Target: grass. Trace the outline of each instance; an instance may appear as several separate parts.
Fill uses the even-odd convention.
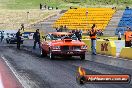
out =
[[[21,24],[24,23],[26,27],[27,26],[31,26],[30,25],[38,22],[42,20],[46,17],[47,17],[51,14],[55,14],[56,12],[56,10],[52,10],[48,11],[49,10],[39,10],[39,5],[40,3],[45,4],[49,3],[50,4],[47,5],[53,6],[54,6],[54,7],[58,5],[59,3],[58,4],[56,0],[55,0],[51,3],[50,3],[52,0],[48,1],[50,0],[4,0],[0,0],[0,13],[1,11],[0,18],[1,18],[0,21],[0,29],[19,29]],[[29,12],[28,14],[26,13]]]
[[[56,7],[57,6],[61,9],[66,9],[70,7],[70,6],[83,7],[111,7],[115,6],[120,9],[124,9],[127,5],[128,6],[132,7],[132,0],[0,0],[0,8],[9,9],[39,9],[39,5],[40,3],[45,4],[48,6]],[[81,1],[78,3],[74,1],[76,1]]]
[[[51,11],[45,10],[43,11],[35,9],[31,9],[27,10],[0,10],[1,14],[0,15],[1,20],[0,18],[0,29],[17,29],[21,27],[19,26],[23,23],[26,25],[24,26],[28,26],[36,22],[38,22],[38,21],[43,19],[51,14],[53,14],[57,12],[55,11]],[[29,12],[28,14],[26,13]]]
[[[27,24],[29,25],[38,21],[46,17],[50,14],[52,14],[56,12],[55,10],[50,11],[46,10],[43,11],[39,10],[39,5],[40,3],[44,5],[45,3],[48,6],[55,7],[59,7],[59,9],[67,9],[71,6],[76,7],[113,7],[115,6],[120,9],[124,9],[127,5],[128,6],[132,7],[132,0],[79,0],[77,1],[81,1],[79,3],[77,2],[73,2],[77,0],[74,0],[0,0],[0,13],[1,11],[0,18],[0,29],[16,29],[20,28],[20,24],[23,23]],[[29,10],[28,19],[27,21],[27,13]],[[119,2],[116,2],[117,1]]]
[[[4,0],[0,0],[0,4],[1,8],[8,9],[39,9],[39,5],[40,3],[44,5],[45,4],[49,5],[47,6],[51,6],[55,7],[59,5],[61,3],[60,0],[6,0],[2,1]]]

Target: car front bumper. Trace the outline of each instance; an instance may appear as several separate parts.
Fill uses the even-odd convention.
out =
[[[79,55],[85,54],[86,50],[80,50],[68,51],[56,50],[52,50],[52,54],[60,56],[64,55],[63,56],[69,55],[76,56],[81,56]]]

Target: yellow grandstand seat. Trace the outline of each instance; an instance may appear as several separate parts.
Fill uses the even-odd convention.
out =
[[[61,17],[53,24],[53,27],[60,27],[62,24],[62,26],[66,25],[68,28],[69,29],[79,29],[86,30],[90,29],[93,24],[96,24],[98,29],[100,29],[104,30],[108,24],[111,18],[115,12],[115,10],[111,8],[79,8],[75,9],[70,9]],[[86,15],[86,11],[88,11],[88,15]]]

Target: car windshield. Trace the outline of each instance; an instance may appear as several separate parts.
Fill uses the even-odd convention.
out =
[[[51,34],[51,39],[54,40],[59,40],[69,38],[67,39],[77,40],[77,38],[75,34],[62,35]]]

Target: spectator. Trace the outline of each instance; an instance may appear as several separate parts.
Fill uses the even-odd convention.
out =
[[[59,29],[59,32],[62,32],[63,30],[63,26],[61,25]]]
[[[97,32],[96,29],[96,25],[94,23],[93,26],[91,28],[90,33],[91,45],[91,50],[93,55],[96,55],[96,36]]]
[[[72,30],[72,33],[75,34],[75,30]]]
[[[97,30],[97,35],[100,36],[100,30]]]
[[[127,7],[126,5],[126,9],[129,9],[128,5]]]
[[[90,35],[90,30],[88,30],[87,33],[87,35]]]
[[[70,33],[72,33],[71,29],[69,32]]]
[[[82,30],[79,31],[80,39],[82,39]]]
[[[112,7],[113,11],[115,9],[116,11],[116,7]]]
[[[39,44],[39,48],[40,48],[40,36],[39,29],[37,29],[33,36],[34,42],[33,50],[34,49],[36,48],[36,43],[38,43]]]
[[[58,10],[58,7],[56,7],[56,10]]]
[[[1,43],[3,41],[4,37],[4,31],[1,31]]]
[[[131,28],[129,27],[127,27],[127,31],[124,33],[125,39],[125,47],[131,47],[132,35]]]
[[[56,31],[59,32],[58,26],[57,28],[56,26]]]
[[[40,10],[41,10],[43,5],[40,3]]]
[[[16,34],[17,42],[17,49],[21,50],[20,49],[21,39],[22,33],[21,35],[20,28]]]
[[[21,30],[25,31],[24,30],[24,24],[21,24]]]
[[[76,29],[75,34],[79,41],[81,40],[80,37],[81,37],[78,29],[77,31]]]
[[[100,30],[100,31],[101,34],[99,35],[103,36],[103,30]]]
[[[99,31],[99,36],[103,35],[102,34],[102,31],[100,29]]]
[[[118,31],[118,40],[121,40],[121,33],[122,32]]]
[[[66,33],[68,30],[66,26],[66,24],[63,29]]]

